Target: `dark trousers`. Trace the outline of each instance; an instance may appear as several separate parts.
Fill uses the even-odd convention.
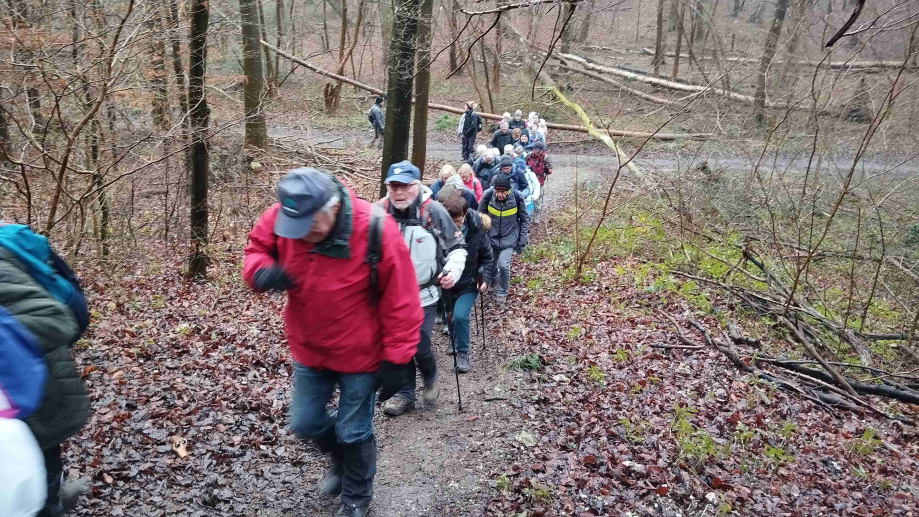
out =
[[[410,380],[397,395],[414,402],[416,398],[416,371],[420,371],[423,379],[429,381],[435,378],[437,374],[435,357],[432,347],[432,336],[437,303],[423,307],[424,319],[420,331],[420,338],[415,357],[405,366],[408,370]]]
[[[374,138],[371,143],[371,145],[379,140],[379,145],[382,145],[382,141],[384,131],[381,127],[374,125],[374,130],[375,134]]]
[[[63,513],[63,505],[60,499],[60,491],[62,483],[62,453],[60,445],[55,445],[42,451],[44,458],[47,475],[47,496],[45,507],[36,515],[39,517],[60,517]]]
[[[476,135],[474,134],[470,136],[462,136],[462,160],[466,161],[472,156],[474,156],[475,152]]]

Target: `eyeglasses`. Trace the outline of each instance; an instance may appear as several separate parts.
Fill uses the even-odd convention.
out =
[[[390,189],[394,191],[402,191],[410,189],[414,184],[412,183],[407,184],[403,183],[395,182],[395,181],[387,184]]]

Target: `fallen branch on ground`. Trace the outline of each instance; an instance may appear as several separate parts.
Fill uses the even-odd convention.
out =
[[[310,70],[319,74],[345,83],[377,95],[384,95],[383,90],[369,85],[364,84],[347,77],[328,71],[309,63],[286,52],[261,39],[261,44],[279,55]],[[634,138],[652,138],[657,140],[702,139],[708,138],[712,134],[653,133],[636,131],[612,130],[608,130],[611,135]],[[552,123],[547,123],[547,128],[563,131],[569,131],[585,133],[591,133],[588,128],[580,126]],[[429,102],[427,106],[431,109],[458,114],[464,113],[464,109],[452,107],[447,105]],[[478,112],[479,117],[491,120],[502,120],[502,115]]]

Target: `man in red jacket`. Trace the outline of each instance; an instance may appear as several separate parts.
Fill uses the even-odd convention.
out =
[[[406,383],[405,366],[415,354],[423,316],[414,268],[400,232],[392,217],[385,217],[381,241],[382,255],[378,264],[376,292],[371,292],[370,266],[366,262],[371,206],[329,175],[309,167],[290,171],[277,185],[278,202],[265,211],[250,233],[244,252],[243,278],[254,291],[287,290],[290,297],[284,315],[286,333],[294,364],[291,428],[299,438],[313,440],[319,449],[332,454],[332,466],[319,483],[319,490],[330,495],[341,493],[341,504],[334,517],[364,517],[369,510],[376,464],[376,446],[372,422],[376,387],[381,382],[380,400],[388,399]],[[338,409],[330,414],[325,410],[337,383],[341,394]]]

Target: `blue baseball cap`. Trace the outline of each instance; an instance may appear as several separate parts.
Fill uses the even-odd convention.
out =
[[[408,184],[413,181],[420,180],[420,170],[410,162],[406,160],[400,162],[392,164],[388,169],[385,183],[388,184],[394,182]]]
[[[280,237],[294,239],[300,239],[309,233],[315,215],[332,197],[338,188],[330,175],[317,169],[307,167],[291,170],[279,182],[276,188],[276,193],[282,209],[278,210],[274,226],[274,233]]]

